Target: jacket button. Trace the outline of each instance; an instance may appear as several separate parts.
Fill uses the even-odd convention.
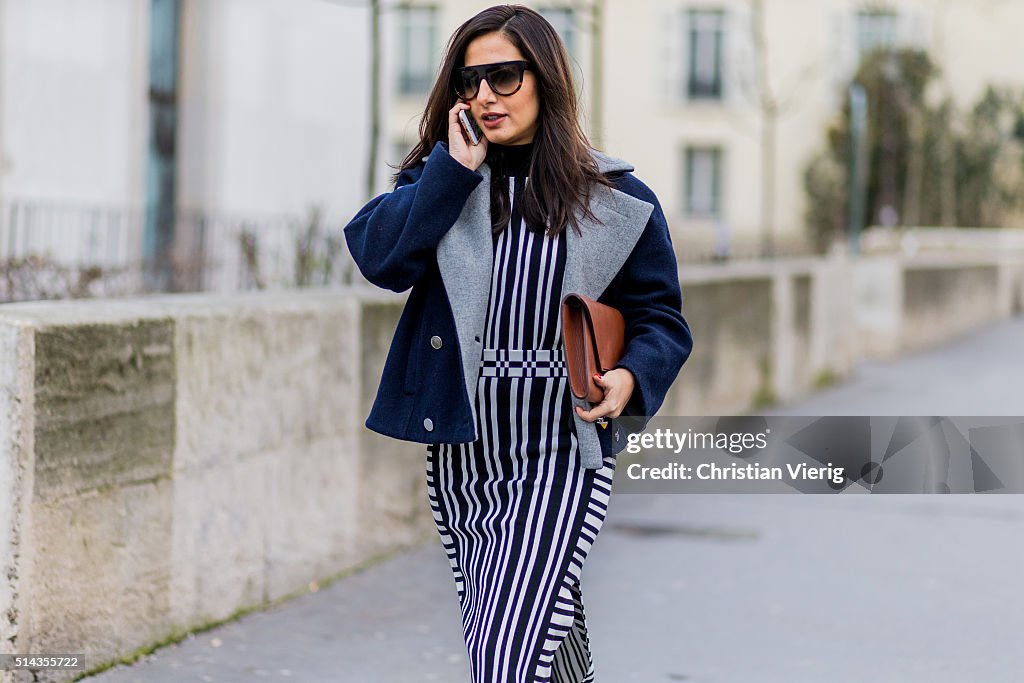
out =
[[[428,431],[433,431],[433,423],[431,419],[430,418],[426,418],[423,422],[424,428]]]
[[[442,346],[442,339],[438,336],[434,335],[436,336],[432,336],[430,341],[431,345],[434,349],[440,349]]]

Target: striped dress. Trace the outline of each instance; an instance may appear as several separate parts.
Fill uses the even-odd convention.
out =
[[[470,444],[438,444],[427,446],[426,475],[429,502],[454,576],[473,683],[593,682],[594,670],[580,589],[581,569],[603,523],[611,490],[616,459],[606,456],[602,469],[585,469],[579,457],[562,349],[559,303],[566,252],[566,233],[550,237],[526,229],[519,210],[531,146],[505,147],[512,205],[511,224],[494,239],[494,261],[480,377],[476,394],[479,440]]]

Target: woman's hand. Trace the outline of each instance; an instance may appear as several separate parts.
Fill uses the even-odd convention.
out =
[[[475,171],[483,162],[486,155],[488,143],[486,137],[481,134],[481,142],[477,145],[472,145],[461,124],[458,115],[461,110],[470,110],[469,102],[458,101],[449,111],[449,126],[448,130],[449,140],[449,152],[452,157],[471,170]]]
[[[578,415],[587,422],[592,422],[601,417],[618,417],[630,399],[635,387],[635,379],[632,373],[626,368],[617,368],[607,372],[603,375],[594,375],[595,381],[605,390],[604,399],[599,403],[588,411],[584,411],[580,406],[575,408]]]

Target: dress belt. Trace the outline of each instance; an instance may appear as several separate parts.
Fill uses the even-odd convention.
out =
[[[482,355],[480,377],[567,377],[564,349],[489,349],[485,348]]]

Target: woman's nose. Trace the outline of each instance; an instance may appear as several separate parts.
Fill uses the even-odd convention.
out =
[[[496,96],[486,79],[481,79],[478,90],[477,99],[482,103],[488,103],[496,101]]]

